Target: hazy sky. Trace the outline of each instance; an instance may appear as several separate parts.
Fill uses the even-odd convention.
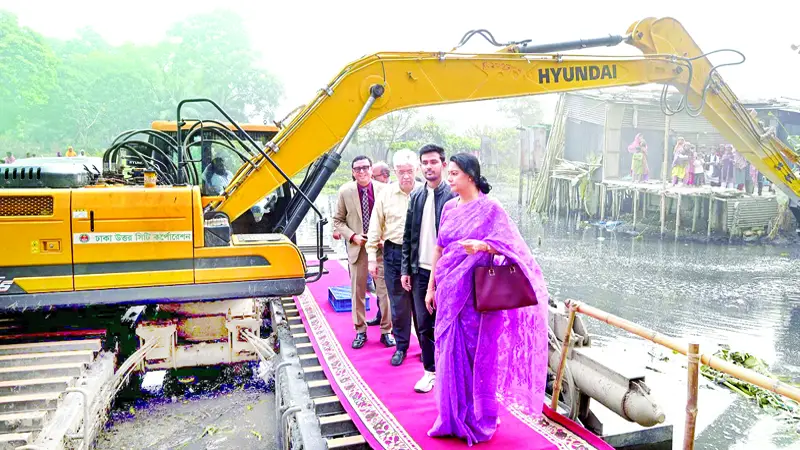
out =
[[[800,99],[800,55],[790,49],[792,43],[800,45],[800,3],[796,0],[771,1],[757,4],[741,2],[748,7],[733,8],[730,1],[671,0],[667,1],[534,1],[474,2],[443,0],[380,2],[355,1],[313,2],[294,0],[275,1],[197,0],[186,2],[140,0],[133,2],[74,0],[68,2],[0,0],[0,8],[16,12],[21,23],[45,35],[68,38],[79,28],[89,25],[112,43],[158,41],[170,24],[188,11],[203,12],[212,11],[221,5],[238,12],[244,17],[254,45],[264,56],[263,65],[282,79],[286,93],[278,112],[279,116],[306,102],[350,61],[375,51],[437,51],[451,49],[467,30],[487,27],[499,41],[527,39],[542,43],[623,34],[630,24],[646,17],[670,16],[679,20],[704,51],[731,47],[744,53],[748,60],[742,65],[722,68],[720,72],[740,99],[766,98],[780,96]],[[427,108],[459,128],[482,122],[498,125],[503,120],[492,105],[478,103]],[[593,49],[592,54],[639,54],[637,49],[623,45],[618,48]],[[467,47],[467,51],[494,51],[493,47],[474,41]],[[717,62],[735,60],[736,55],[724,54]],[[549,110],[554,104],[551,99],[545,103]]]

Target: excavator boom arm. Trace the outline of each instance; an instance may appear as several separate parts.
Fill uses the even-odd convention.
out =
[[[363,116],[362,126],[383,115],[406,108],[553,93],[617,86],[630,86],[654,83],[671,85],[687,92],[690,104],[706,103],[702,112],[727,140],[769,178],[797,198],[800,188],[785,158],[792,158],[794,153],[774,136],[765,135],[759,124],[744,110],[693,41],[677,21],[668,19],[646,19],[635,24],[628,30],[626,42],[642,50],[645,55],[632,57],[577,56],[527,53],[524,46],[512,45],[497,53],[479,54],[428,52],[378,53],[367,56],[348,65],[304,108],[276,135],[266,150],[275,164],[291,177],[342,141],[367,102],[375,85],[383,86],[383,91]],[[252,164],[242,165],[220,200],[211,205],[234,220],[261,198],[286,181],[271,164],[265,164],[263,156],[257,156]]]

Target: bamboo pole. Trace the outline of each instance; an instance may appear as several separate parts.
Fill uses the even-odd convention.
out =
[[[633,228],[635,232],[638,208],[639,192],[635,190],[634,189],[633,206]]]
[[[558,402],[566,364],[568,352],[570,347],[572,330],[577,311],[575,307],[568,305],[570,312],[568,324],[562,345],[561,354],[561,358],[553,390],[551,402],[551,408],[553,411],[557,411]]]
[[[695,343],[690,343],[688,347],[688,369],[687,392],[686,418],[684,434],[684,441],[683,450],[694,450],[695,429],[698,410],[697,406],[698,400],[699,366],[699,344]]]
[[[660,235],[663,239],[665,233],[666,211],[665,212],[666,206],[666,193],[662,190],[661,194],[660,205]]]
[[[712,220],[714,216],[714,208],[713,193],[709,198],[708,214],[707,233],[707,237],[710,238],[712,230]]]
[[[676,214],[675,235],[675,239],[677,240],[679,236],[680,227],[680,223],[681,203],[682,196],[679,192],[677,199]]]
[[[741,380],[794,400],[800,402],[800,390],[779,380],[773,379],[746,368],[735,365],[712,355],[701,353],[700,360],[703,364]],[[688,355],[688,348],[687,344],[611,314],[577,301],[568,299],[566,304],[570,305],[574,304],[577,311],[608,324],[627,331],[648,340],[676,351],[684,355]]]

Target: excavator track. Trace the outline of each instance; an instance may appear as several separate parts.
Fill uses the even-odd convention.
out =
[[[342,450],[367,450],[369,446],[335,393],[323,370],[318,357],[303,324],[301,317],[292,298],[281,298],[271,302],[271,312],[274,327],[279,330],[281,357],[276,365],[276,403],[279,407],[275,418],[280,422],[279,437],[285,441],[284,449],[297,448],[297,439],[302,440],[303,448],[322,448]],[[298,413],[292,425],[288,420],[281,420],[288,410],[301,404],[314,406],[310,412],[311,420],[303,420]],[[301,430],[301,424],[306,428]]]
[[[108,365],[107,356],[101,359],[106,336],[106,330],[66,330],[24,333],[25,326],[22,318],[14,316],[0,317],[0,450],[15,449],[29,445],[50,425],[58,425],[57,411],[65,405],[67,396],[73,389],[85,387],[92,382],[102,382],[103,376],[98,376],[100,366]]]

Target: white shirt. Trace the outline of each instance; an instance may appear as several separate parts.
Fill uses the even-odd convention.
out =
[[[422,214],[419,239],[419,267],[431,271],[434,252],[437,240],[436,236],[435,217],[435,199],[434,190],[426,185],[427,195]]]

